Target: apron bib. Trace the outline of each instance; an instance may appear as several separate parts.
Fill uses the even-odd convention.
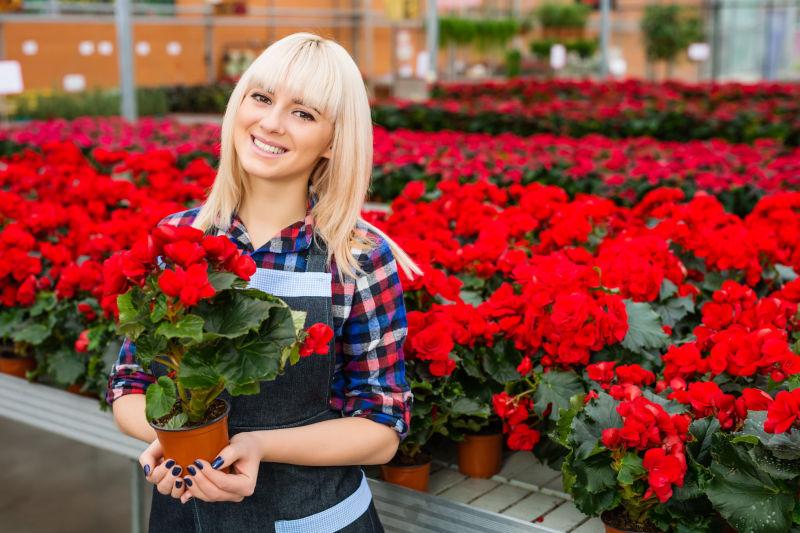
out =
[[[162,495],[154,487],[149,527],[149,532],[236,533],[266,532],[271,533],[383,533],[365,475],[359,466],[307,466],[261,462],[255,493],[240,502],[204,502],[193,498],[184,504],[168,495]],[[232,397],[225,391],[219,396],[230,402],[229,431],[231,436],[243,431],[297,427],[342,417],[341,413],[329,409],[329,399],[335,364],[334,338],[331,338],[328,355],[312,355],[287,368],[275,381],[262,382],[260,394]],[[280,297],[293,309],[307,312],[304,328],[320,321],[334,328],[331,304],[331,273],[325,271],[326,253],[325,245],[314,238],[307,252],[307,272],[293,272],[258,268],[248,285]],[[164,371],[153,366],[153,374],[158,375]]]

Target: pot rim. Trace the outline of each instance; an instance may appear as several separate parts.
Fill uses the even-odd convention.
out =
[[[231,405],[229,401],[223,398],[216,398],[225,404],[225,409],[223,413],[214,419],[199,426],[188,428],[167,429],[156,425],[151,421],[148,420],[149,425],[155,430],[163,432],[186,432],[205,428],[214,424],[220,421],[229,415]]]
[[[380,466],[385,467],[396,469],[407,469],[405,470],[414,469],[418,469],[423,468],[432,464],[432,460],[425,463],[417,465],[395,465],[387,463]]]

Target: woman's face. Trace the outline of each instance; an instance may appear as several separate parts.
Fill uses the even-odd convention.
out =
[[[311,171],[321,156],[330,158],[333,129],[333,124],[315,109],[293,100],[295,96],[280,90],[272,92],[259,88],[249,89],[236,115],[234,134],[234,144],[242,167],[253,179],[284,180],[300,179],[307,181]]]

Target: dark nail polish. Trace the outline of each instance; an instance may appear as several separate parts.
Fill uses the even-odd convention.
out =
[[[180,466],[175,466],[172,470],[172,474],[173,476],[177,476],[181,473],[182,469]]]
[[[192,482],[191,478],[186,477],[185,479],[184,477],[185,484],[186,482],[187,487],[191,487],[193,483]]]
[[[176,480],[175,484],[176,488],[181,488],[183,483],[182,482],[181,480]]]
[[[148,477],[150,473],[150,465],[146,465],[148,464],[144,465],[143,469],[145,477]]]
[[[222,465],[224,461],[221,457],[218,457],[214,459],[214,460],[211,464],[212,468],[217,469]]]
[[[165,467],[168,469],[170,469],[175,465],[175,461],[171,459],[165,463]]]
[[[187,469],[190,475],[196,475],[196,469],[192,466],[191,465],[187,467]]]
[[[200,460],[195,460],[195,464],[198,468],[198,469],[202,470],[204,468],[202,462],[201,464]]]

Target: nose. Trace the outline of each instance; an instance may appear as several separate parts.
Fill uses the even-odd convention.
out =
[[[259,121],[259,125],[262,130],[270,132],[274,132],[282,134],[284,131],[282,111],[278,105],[272,105],[263,109],[261,118]]]

